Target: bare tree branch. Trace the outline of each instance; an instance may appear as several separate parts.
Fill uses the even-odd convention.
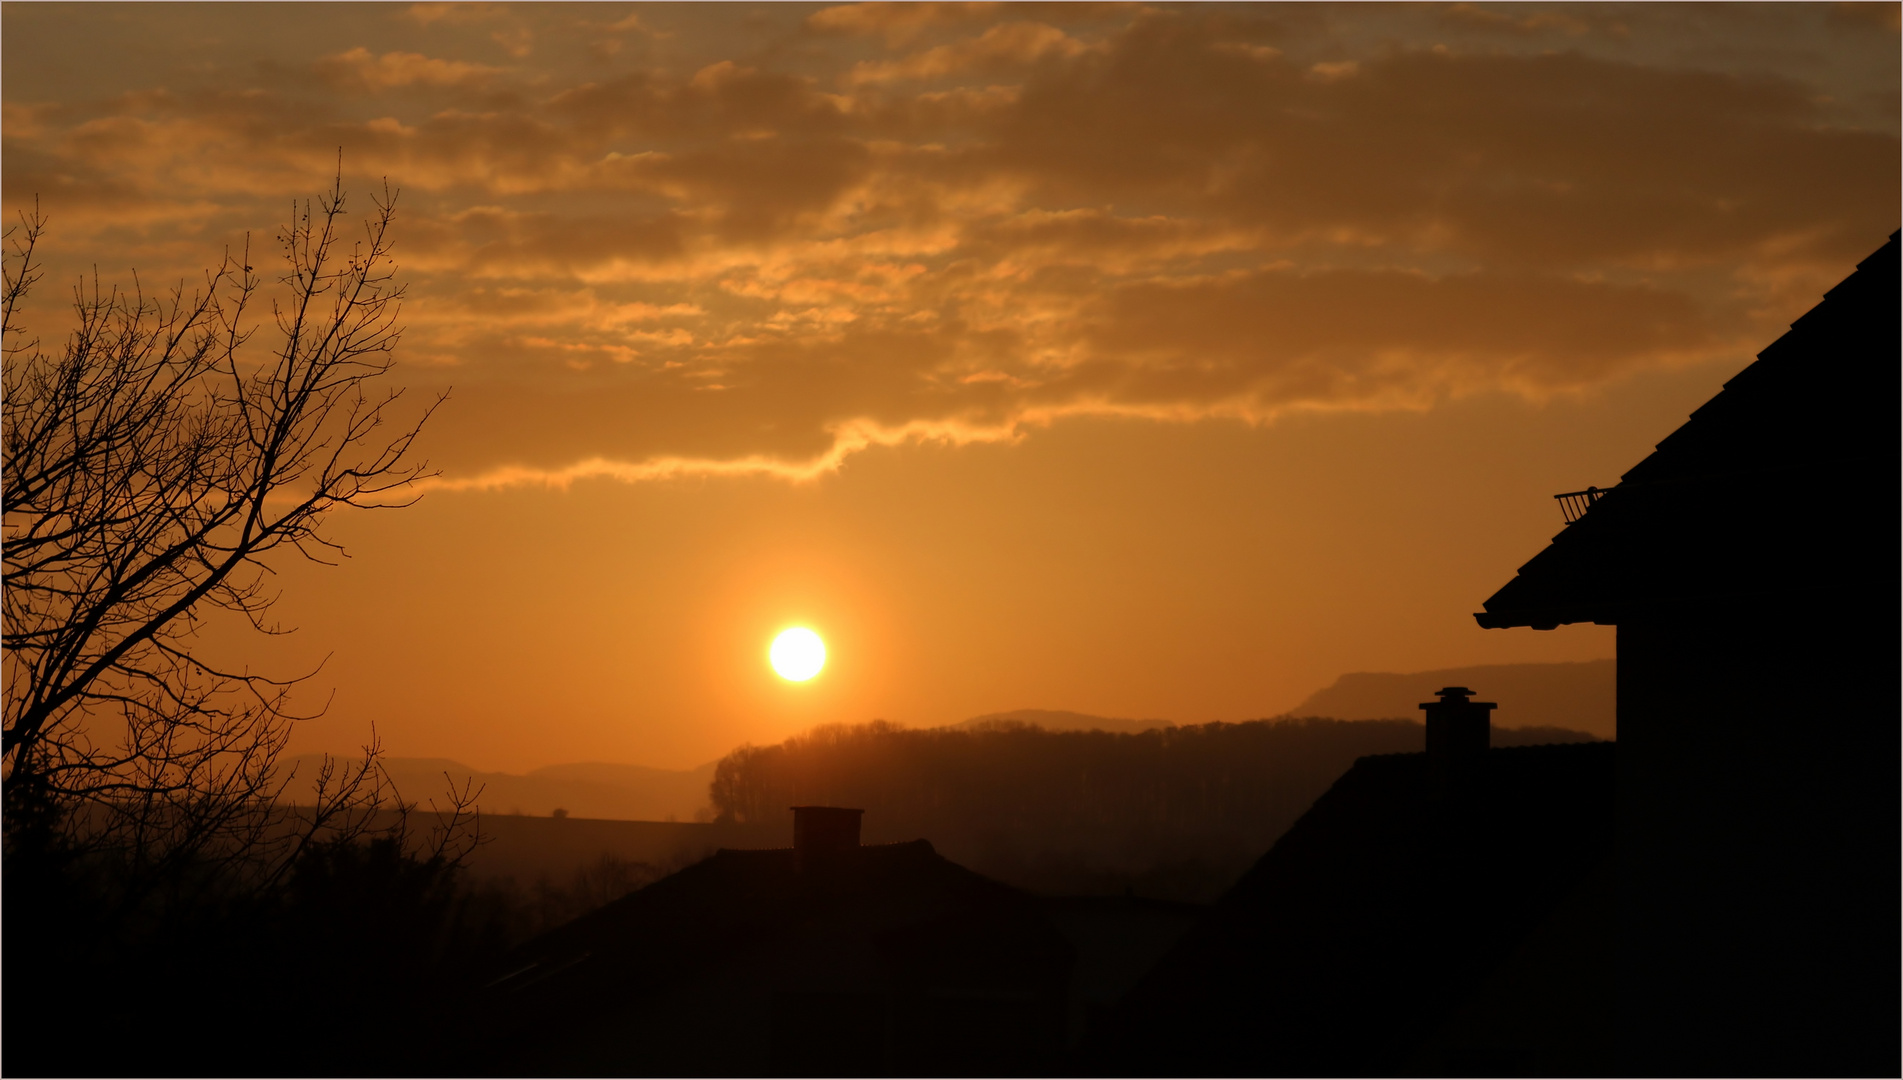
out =
[[[47,226],[37,207],[8,232],[4,284],[4,482],[4,759],[10,786],[32,785],[85,845],[122,852],[136,875],[158,876],[184,860],[249,861],[273,879],[313,842],[360,834],[394,793],[378,764],[375,740],[355,765],[326,761],[314,779],[315,805],[293,811],[286,806],[295,775],[279,766],[295,721],[289,693],[315,671],[283,680],[221,666],[195,651],[200,625],[214,611],[234,612],[263,634],[284,632],[270,620],[269,558],[281,548],[320,562],[342,550],[320,530],[327,514],[338,507],[385,508],[410,505],[408,486],[428,472],[412,450],[439,397],[407,423],[394,417],[402,391],[373,389],[394,363],[403,293],[392,257],[396,193],[385,187],[355,240],[348,237],[341,172],[327,193],[297,206],[277,237],[284,268],[269,306],[275,335],[268,350],[255,341],[263,279],[252,270],[250,248],[223,258],[191,291],[183,283],[158,297],[82,281],[73,290],[74,329],[61,350],[50,352],[19,323],[24,301],[44,275],[34,256]],[[451,792],[453,826],[466,824],[470,794]],[[447,837],[431,840],[433,857],[461,842]]]

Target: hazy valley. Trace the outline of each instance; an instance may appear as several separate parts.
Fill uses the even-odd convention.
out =
[[[508,816],[548,817],[558,810],[573,818],[655,822],[705,822],[713,817],[708,795],[718,761],[682,771],[613,763],[557,764],[522,773],[478,770],[450,759],[385,757],[383,767],[406,801],[426,807],[452,783],[481,792],[477,804],[487,819]],[[1342,720],[1404,720],[1419,725],[1419,703],[1445,685],[1468,685],[1499,706],[1493,723],[1500,729],[1552,728],[1609,740],[1617,735],[1613,715],[1614,661],[1604,660],[1579,663],[1490,665],[1412,673],[1350,673],[1314,693],[1280,719],[1314,717]],[[1105,717],[1070,711],[1027,708],[975,717],[943,730],[968,731],[1000,724],[1019,724],[1052,732],[1096,732],[1130,734],[1181,726],[1168,720]],[[304,755],[292,761],[301,776],[311,776],[322,755]],[[1379,752],[1410,749],[1402,743],[1419,737],[1418,730]]]

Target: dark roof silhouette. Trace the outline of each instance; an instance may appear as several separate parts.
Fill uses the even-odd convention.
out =
[[[1481,626],[1546,628],[1582,620],[1617,625],[1619,766],[1616,872],[1617,1060],[1587,1073],[1626,1075],[1893,1075],[1899,1068],[1898,794],[1899,516],[1899,237],[1897,233],[1607,492],[1559,496],[1572,523],[1485,604]]]
[[[1124,1075],[1387,1075],[1497,1067],[1539,1070],[1592,1067],[1590,1055],[1557,1062],[1539,1046],[1488,1043],[1462,1031],[1462,1009],[1482,999],[1509,969],[1548,966],[1551,955],[1603,956],[1606,949],[1580,945],[1600,924],[1562,911],[1606,871],[1612,845],[1615,744],[1596,743],[1483,750],[1440,781],[1427,753],[1362,757],[1273,847],[1128,997],[1094,1067]],[[1593,998],[1591,962],[1531,982],[1566,985]],[[1566,1022],[1589,1024],[1590,1006],[1572,1003],[1585,1013]]]
[[[1100,1041],[1115,1021],[1116,1006],[1209,910],[1207,905],[1143,897],[1128,893],[1121,895],[1064,896],[1040,897],[1042,909],[1075,950],[1076,958],[1070,982],[1071,1014],[1069,1038],[1074,1050]]]
[[[480,1007],[491,1019],[481,1067],[503,1071],[691,1075],[782,1075],[1018,1071],[1047,1064],[1063,1048],[1066,984],[1074,954],[1033,897],[953,864],[922,840],[830,852],[824,863],[801,863],[795,850],[727,850],[532,941],[486,992]]]
[[[1874,507],[1894,522],[1897,494],[1893,486],[1869,487],[1871,477],[1894,476],[1897,435],[1899,243],[1895,232],[1886,243],[1662,442],[1487,601],[1476,618],[1482,627],[1552,627],[1566,622],[1612,623],[1651,606],[1740,597],[1788,600],[1855,587],[1838,560],[1827,573],[1815,561],[1868,538],[1828,534],[1851,524],[1866,529]],[[1894,530],[1880,540],[1893,550]]]

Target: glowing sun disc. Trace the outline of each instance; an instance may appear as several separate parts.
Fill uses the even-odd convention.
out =
[[[800,682],[808,680],[818,674],[826,661],[826,650],[824,644],[816,633],[807,628],[793,628],[783,632],[774,639],[769,656],[772,667],[780,676],[790,681]]]

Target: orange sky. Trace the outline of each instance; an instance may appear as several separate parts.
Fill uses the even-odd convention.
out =
[[[584,759],[685,767],[825,721],[946,722],[1026,706],[1196,722],[1280,713],[1342,672],[1611,656],[1611,628],[1484,632],[1469,614],[1562,524],[1551,494],[1613,481],[1899,225],[1898,6],[956,6],[6,5],[4,11],[4,203],[9,219],[36,196],[50,219],[49,285],[95,265],[108,280],[175,281],[251,231],[264,247],[292,199],[321,189],[342,146],[347,187],[400,186],[399,258],[410,289],[397,379],[422,394],[455,387],[424,439],[442,481],[413,509],[332,519],[354,558],[341,568],[282,565],[288,642],[212,641],[277,672],[330,656],[307,695],[331,711],[300,730],[299,749],[349,749],[376,723],[390,752],[510,770]],[[833,652],[826,672],[806,686],[778,681],[764,663],[770,634],[792,621],[819,629]]]

